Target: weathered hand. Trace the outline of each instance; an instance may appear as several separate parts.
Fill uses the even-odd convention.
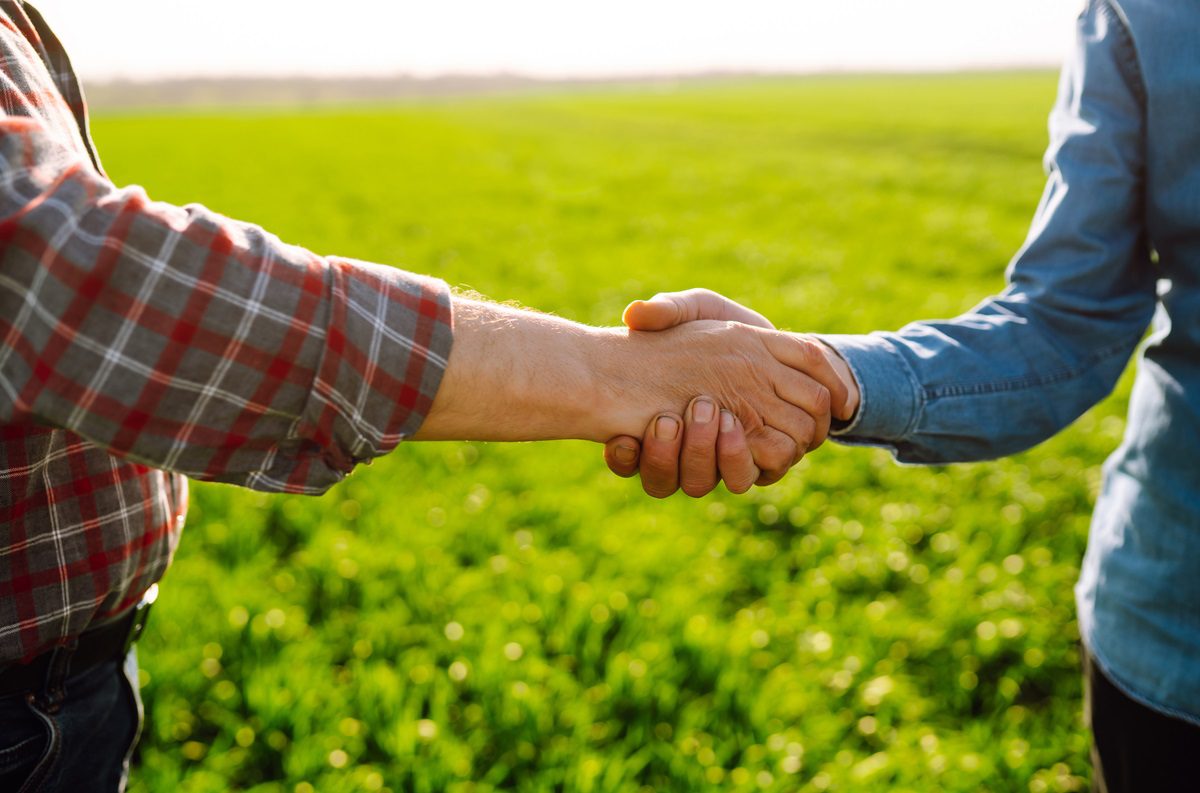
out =
[[[787,463],[781,463],[780,446],[786,447],[792,439],[781,438],[766,424],[747,434],[736,421],[728,430],[717,433],[693,422],[684,425],[683,432],[668,440],[655,433],[653,424],[640,442],[628,435],[610,439],[605,448],[605,460],[613,472],[627,477],[640,472],[644,489],[653,496],[664,498],[680,486],[690,496],[699,497],[715,488],[718,471],[730,492],[743,493],[752,481],[762,486],[780,480],[789,467],[824,440],[823,432],[807,448],[790,450]],[[766,328],[774,328],[764,316],[709,290],[695,289],[683,292],[658,294],[649,301],[635,301],[625,311],[624,320],[629,327],[641,330],[659,330],[702,319],[733,320]],[[842,419],[852,416],[858,401],[857,387],[846,365],[835,352],[809,337],[799,337],[816,346],[836,376],[829,384],[834,407],[833,414]],[[823,367],[817,367],[813,374],[829,376]]]
[[[619,430],[600,436],[604,439],[631,432],[622,428],[634,425],[640,433],[657,406],[685,405],[697,394],[706,394],[740,420],[748,435],[759,434],[763,427],[772,427],[790,438],[799,451],[778,462],[785,469],[794,462],[793,458],[822,442],[828,430],[831,403],[845,401],[844,387],[834,373],[817,342],[801,337],[729,321],[697,320],[657,332],[630,331],[614,337],[614,347],[600,366],[604,427]]]
[[[744,493],[760,478],[760,471],[751,454],[741,422],[729,410],[717,409],[711,397],[695,398],[686,410],[687,420],[671,413],[663,413],[652,419],[641,442],[627,435],[613,440],[605,446],[605,458],[611,470],[625,478],[640,473],[643,490],[652,497],[664,498],[681,489],[690,496],[699,497],[711,491],[721,480],[732,493]],[[786,440],[785,447],[790,449],[795,445],[780,433],[779,437]]]

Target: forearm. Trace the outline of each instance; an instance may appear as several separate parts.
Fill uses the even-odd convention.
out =
[[[456,297],[453,301],[454,342],[445,374],[428,416],[413,439],[418,440],[465,439],[503,441],[566,439],[602,440],[605,426],[612,422],[611,386],[602,384],[601,371],[620,343],[620,331],[589,327],[560,318],[496,304]]]
[[[632,332],[622,328],[596,328],[519,309],[458,298],[454,300],[454,343],[443,380],[425,421],[413,438],[420,440],[453,439],[506,440],[584,439],[602,442],[618,435],[639,435],[656,412],[681,412],[695,394],[706,394],[736,415],[750,431],[767,424],[786,425],[820,387],[790,367],[805,345],[786,336],[728,322],[696,322],[664,332]]]
[[[900,331],[859,336],[830,336],[825,339],[848,363],[861,390],[860,408],[848,425],[833,430],[832,440],[889,447],[903,463],[938,463],[990,459],[1022,451],[1054,435],[1111,391],[1143,332],[1153,298],[1145,298],[1146,305],[1103,320],[1095,316],[1081,318],[1079,332],[1067,333],[1027,302],[1011,299],[1011,294],[988,301],[973,312],[951,321],[913,323]]]

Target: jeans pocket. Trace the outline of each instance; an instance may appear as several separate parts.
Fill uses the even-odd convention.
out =
[[[52,737],[45,723],[33,715],[22,701],[20,711],[10,712],[6,707],[0,727],[0,791],[20,791],[30,779],[46,754]]]

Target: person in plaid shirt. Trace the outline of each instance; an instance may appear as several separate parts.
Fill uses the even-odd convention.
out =
[[[314,254],[196,205],[176,207],[153,201],[138,187],[118,188],[106,178],[90,137],[84,99],[65,51],[36,10],[25,2],[0,2],[0,476],[0,790],[111,790],[123,788],[141,717],[131,641],[140,629],[145,603],[170,562],[186,517],[188,477],[283,493],[320,494],[362,463],[392,451],[402,439],[526,440],[640,435],[646,427],[680,447],[686,422],[698,446],[721,440],[721,475],[736,492],[773,481],[825,437],[832,405],[845,406],[846,391],[828,349],[810,339],[723,322],[691,323],[671,332],[643,334],[600,328],[454,296],[442,281],[382,266]],[[691,493],[709,486],[683,482]]]

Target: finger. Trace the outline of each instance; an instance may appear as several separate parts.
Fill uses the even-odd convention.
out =
[[[625,309],[622,316],[623,323],[632,330],[651,331],[658,331],[668,329],[681,323],[680,310],[676,303],[669,301],[661,300],[656,297],[648,301],[638,300],[632,302]]]
[[[689,496],[697,498],[707,494],[716,487],[718,480],[717,457],[717,445],[719,425],[718,411],[715,402],[710,398],[702,396],[694,399],[686,412],[682,452],[680,456],[680,471],[679,478],[681,489]]]
[[[818,424],[807,412],[779,399],[765,407],[763,413],[764,423],[788,436],[795,446],[794,457],[788,463],[788,467],[799,462],[802,457],[817,446],[818,438]]]
[[[636,439],[629,436],[619,436],[608,441],[605,446],[604,453],[604,459],[610,470],[615,474],[622,477],[628,478],[638,473],[638,463],[640,455],[640,444]]]
[[[763,487],[772,484],[783,478],[800,454],[794,441],[786,434],[770,426],[763,426],[755,430],[751,430],[746,436],[754,461],[760,472],[755,484]]]
[[[762,315],[753,310],[710,290],[697,288],[679,292],[659,293],[647,301],[634,301],[624,310],[623,321],[630,329],[648,331],[662,330],[687,322],[703,319],[733,321],[773,330],[774,325]]]
[[[808,418],[802,418],[793,411],[784,409],[765,417],[769,424],[783,430],[783,425],[774,422],[787,420],[784,416],[792,418],[794,428],[802,426],[810,432],[804,451],[812,451],[821,445],[827,437],[831,421],[830,404],[832,398],[827,388],[807,375],[782,365],[774,374],[774,386],[776,395],[785,403],[801,410]]]
[[[680,448],[682,441],[682,420],[677,414],[663,413],[652,419],[643,438],[640,469],[643,489],[648,495],[657,498],[664,498],[671,495],[678,489]]]
[[[746,492],[759,477],[761,472],[755,463],[742,425],[730,411],[722,410],[720,414],[720,424],[717,442],[717,458],[720,475],[730,493],[740,494]]]
[[[848,386],[837,373],[828,356],[835,353],[819,341],[799,334],[781,333],[763,334],[768,351],[782,363],[807,375],[818,382],[828,390],[830,406],[836,406],[840,414],[845,410],[848,394]]]

